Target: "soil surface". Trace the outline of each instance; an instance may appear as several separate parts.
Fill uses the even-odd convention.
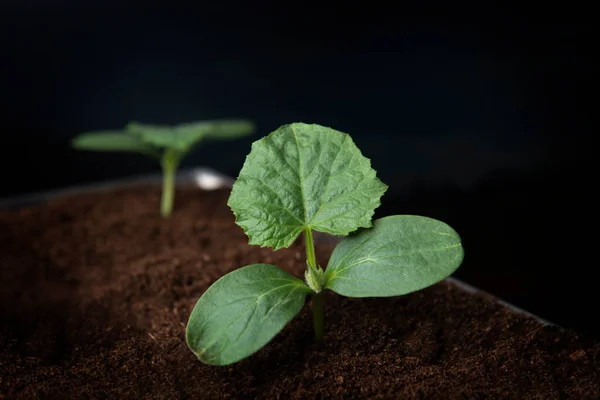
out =
[[[543,325],[532,319],[514,314],[485,296],[468,294],[445,282],[405,297],[378,299],[348,299],[329,292],[326,297],[326,335],[323,343],[314,343],[309,304],[263,351],[227,368],[202,365],[186,346],[184,335],[187,318],[199,296],[221,275],[250,263],[273,263],[301,278],[305,266],[303,245],[275,252],[249,245],[226,203],[229,191],[203,192],[197,189],[179,189],[173,216],[165,221],[158,216],[160,190],[143,187],[63,198],[38,207],[0,213],[0,398],[37,399],[154,399],[221,398],[238,399],[317,398],[538,399],[600,399],[600,345],[596,340]],[[326,265],[331,245],[316,246],[319,264]]]

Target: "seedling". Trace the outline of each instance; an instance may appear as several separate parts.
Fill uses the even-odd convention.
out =
[[[188,346],[203,363],[214,365],[231,364],[251,355],[267,344],[303,307],[307,296],[311,295],[315,338],[320,341],[324,336],[323,290],[328,289],[347,297],[384,297],[397,296],[423,289],[447,277],[459,267],[463,259],[463,250],[459,235],[445,223],[423,216],[397,215],[370,221],[387,187],[376,177],[376,173],[347,134],[321,126],[296,123],[283,126],[269,135],[255,142],[232,189],[228,203],[236,217],[236,223],[244,229],[251,244],[278,249],[289,247],[302,232],[305,238],[306,260],[305,282],[270,264],[256,264],[243,267],[221,277],[200,297],[192,312],[187,325],[186,338]],[[318,264],[314,253],[313,230],[344,237],[334,250],[325,271]]]
[[[147,125],[134,122],[127,125],[123,131],[108,131],[84,133],[73,139],[72,146],[77,149],[99,151],[133,152],[147,155],[158,160],[162,168],[163,178],[163,183],[161,203],[161,216],[166,217],[171,214],[173,207],[176,172],[183,158],[204,139],[230,139],[251,134],[254,130],[254,126],[251,122],[242,120],[217,120],[188,123],[172,126]]]

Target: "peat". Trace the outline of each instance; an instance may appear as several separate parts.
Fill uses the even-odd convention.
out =
[[[15,211],[0,212],[0,398],[104,399],[135,398],[183,399],[190,398],[414,398],[451,399],[455,398],[576,399],[600,398],[600,344],[570,331],[540,325],[536,320],[513,314],[486,296],[469,294],[445,282],[408,296],[384,299],[349,299],[329,293],[326,297],[326,335],[323,343],[314,343],[309,306],[263,350],[233,366],[213,367],[202,365],[186,347],[184,333],[188,316],[199,296],[220,276],[239,267],[258,262],[273,263],[301,278],[305,257],[302,244],[275,252],[249,245],[226,204],[229,190],[206,192],[190,188],[178,189],[173,217],[164,220],[158,216],[160,191],[151,186],[61,198],[48,204]],[[326,244],[316,247],[319,264],[325,265],[332,248]]]

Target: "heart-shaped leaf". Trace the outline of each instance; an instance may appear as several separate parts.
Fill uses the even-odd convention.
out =
[[[373,213],[380,204],[380,198],[387,188],[376,176],[376,172],[371,168],[369,159],[365,158],[347,134],[325,127],[300,123],[295,123],[281,127],[269,135],[255,142],[233,187],[228,203],[236,217],[236,223],[241,226],[249,237],[249,243],[276,249],[288,247],[304,229],[309,229],[335,235],[345,235],[361,227],[370,227]]]
[[[201,362],[213,365],[227,365],[238,361],[253,354],[269,342],[302,309],[306,297],[310,290],[305,283],[273,265],[267,264],[254,264],[234,271],[217,280],[199,299],[192,312],[187,325],[186,334],[187,344]]]
[[[447,224],[431,218],[407,215],[399,215],[379,219],[374,222],[373,228],[361,230],[355,234],[343,239],[334,249],[325,273],[325,287],[345,296],[352,297],[385,297],[402,295],[422,289],[440,281],[452,273],[460,266],[464,254],[459,235]]]

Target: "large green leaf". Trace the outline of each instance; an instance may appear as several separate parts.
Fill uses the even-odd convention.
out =
[[[427,217],[403,215],[380,218],[374,222],[373,228],[362,230],[342,240],[334,250],[325,273],[325,287],[345,296],[352,297],[384,297],[401,295],[425,288],[447,277],[460,266],[464,254],[459,235],[447,224]]]
[[[137,138],[133,136],[117,131],[107,131],[105,132],[93,132],[81,134],[74,138],[71,143],[74,148],[81,150],[126,152],[137,152],[157,156],[161,155],[157,151]]]
[[[380,198],[387,188],[376,176],[376,172],[371,168],[369,159],[365,158],[347,134],[325,127],[300,123],[283,126],[269,135],[255,142],[233,187],[228,203],[236,217],[236,223],[241,226],[249,237],[249,243],[276,249],[288,247],[305,228],[336,235],[345,235],[361,227],[370,227],[374,209],[380,205]]]
[[[174,126],[160,125],[151,125],[134,122],[129,123],[126,128],[127,132],[138,137],[143,141],[157,147],[168,147],[182,152],[186,152],[193,146],[205,138],[218,139],[230,139],[251,134],[254,130],[254,125],[250,121],[242,120],[213,120],[179,124]]]
[[[227,365],[238,361],[253,354],[265,345],[303,308],[306,296],[311,291],[305,283],[271,264],[254,264],[234,271],[224,276],[214,283],[200,298],[194,308],[189,319],[186,331],[187,344],[201,362],[213,365]]]

